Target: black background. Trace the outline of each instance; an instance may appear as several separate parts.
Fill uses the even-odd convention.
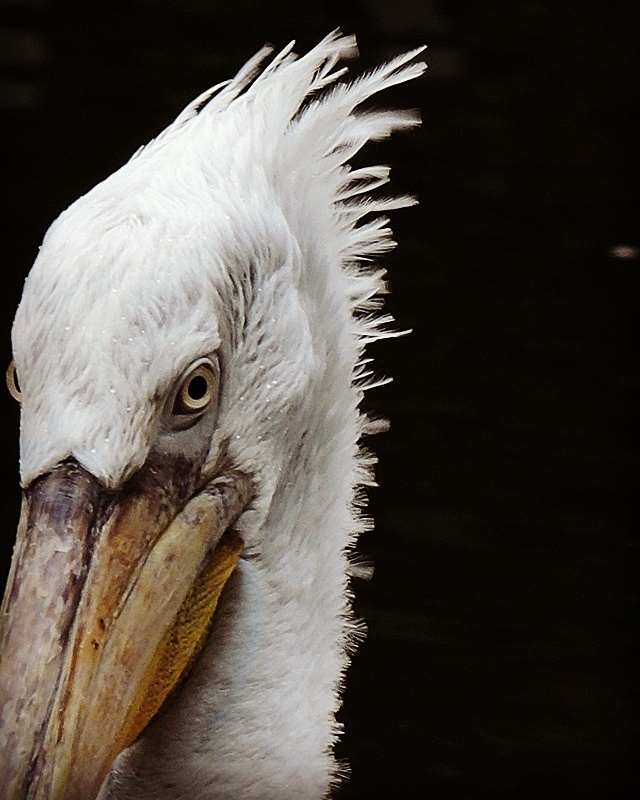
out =
[[[51,219],[162,129],[192,96],[234,73],[265,40],[282,47],[293,37],[304,51],[337,25],[358,35],[364,67],[424,42],[429,45],[427,77],[386,93],[384,104],[423,108],[424,127],[369,149],[366,160],[394,164],[394,189],[419,193],[421,207],[393,213],[399,248],[385,261],[394,291],[388,303],[400,327],[414,333],[373,347],[380,373],[394,375],[394,383],[371,394],[366,405],[392,419],[391,432],[370,442],[380,456],[379,489],[370,494],[377,529],[363,538],[360,549],[377,564],[373,581],[357,585],[357,609],[368,621],[369,635],[352,664],[341,718],[348,729],[338,754],[352,763],[352,779],[339,795],[342,800],[388,797],[447,799],[627,798],[637,791],[637,562],[635,428],[638,373],[634,352],[640,263],[638,229],[638,3],[579,0],[433,0],[336,0],[268,3],[255,0],[139,0],[123,1],[3,0],[0,6],[0,96],[2,123],[1,352],[10,361],[10,325],[24,278]],[[3,395],[0,451],[3,572],[7,567],[20,503],[17,479],[17,407]]]

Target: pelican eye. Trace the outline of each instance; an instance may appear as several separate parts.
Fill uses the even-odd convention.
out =
[[[205,411],[211,404],[217,394],[218,382],[218,375],[210,361],[203,361],[196,365],[182,380],[175,397],[172,411],[173,415],[197,415]]]
[[[11,361],[6,370],[6,384],[9,392],[14,399],[20,404],[22,400],[22,397],[14,361]]]

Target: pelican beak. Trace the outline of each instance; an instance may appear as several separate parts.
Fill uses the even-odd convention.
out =
[[[241,552],[242,542],[231,527],[252,497],[249,477],[232,471],[208,481],[161,480],[157,466],[147,465],[119,492],[108,492],[96,478],[71,459],[35,481],[25,492],[11,570],[0,617],[0,800],[94,800],[116,756],[139,735],[192,664],[207,637],[219,595]],[[187,472],[173,465],[174,477]]]

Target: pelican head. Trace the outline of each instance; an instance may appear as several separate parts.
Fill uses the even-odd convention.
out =
[[[355,53],[355,40],[335,32],[300,59],[288,47],[263,68],[265,48],[233,78],[192,102],[167,129],[124,166],[69,207],[50,227],[29,277],[15,318],[9,382],[21,404],[20,468],[24,502],[0,621],[0,799],[9,800],[91,800],[95,798],[235,798],[281,800],[325,798],[338,773],[332,749],[339,730],[334,718],[350,646],[357,632],[348,591],[349,553],[361,528],[359,486],[368,481],[370,465],[356,444],[368,424],[357,408],[368,379],[362,356],[365,344],[384,333],[385,318],[375,314],[383,274],[368,263],[392,245],[383,211],[411,204],[411,198],[382,198],[368,193],[388,180],[386,167],[349,168],[348,161],[366,142],[417,124],[414,113],[357,109],[371,94],[419,75],[425,67],[410,52],[351,83],[338,82],[337,61]]]

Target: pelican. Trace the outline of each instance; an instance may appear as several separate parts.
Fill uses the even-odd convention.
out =
[[[340,731],[335,719],[348,657],[359,631],[351,610],[349,578],[354,541],[363,527],[361,486],[370,481],[371,460],[357,444],[371,424],[358,409],[363,390],[372,381],[363,354],[366,343],[386,334],[388,318],[377,313],[384,273],[370,263],[393,245],[384,211],[412,204],[413,198],[370,194],[389,180],[386,166],[350,168],[349,161],[365,143],[417,124],[416,113],[359,108],[372,94],[421,75],[426,65],[415,60],[422,48],[396,58],[352,82],[341,81],[340,59],[355,56],[355,40],[336,31],[301,58],[289,46],[275,56],[265,47],[231,80],[197,97],[164,132],[60,215],[48,231],[24,288],[12,331],[13,357],[6,379],[21,407],[20,468],[23,501],[12,565],[1,611],[0,648],[0,797],[4,800],[155,800],[168,799],[319,800],[341,779],[332,748]]]

